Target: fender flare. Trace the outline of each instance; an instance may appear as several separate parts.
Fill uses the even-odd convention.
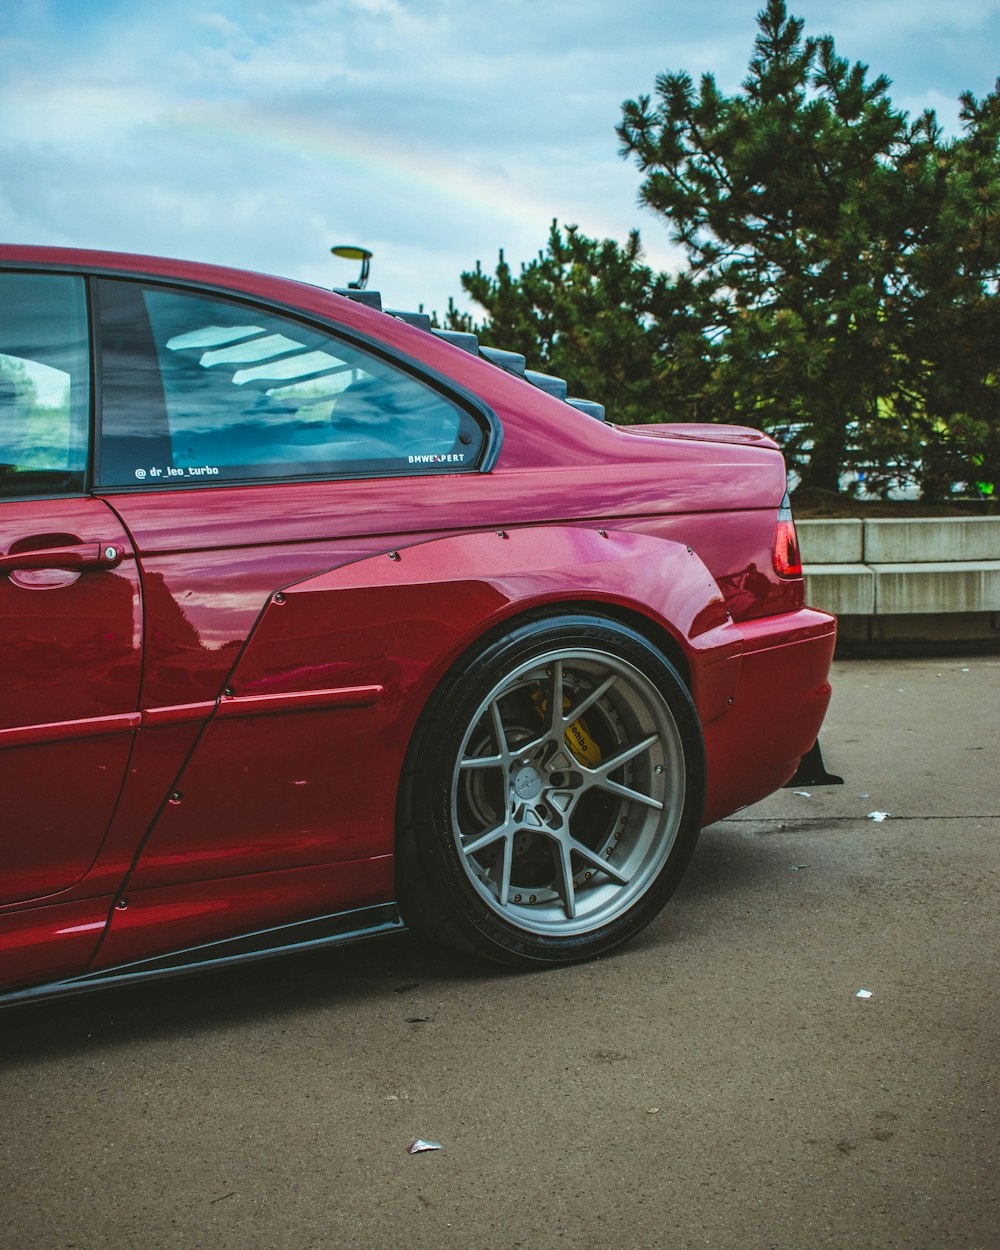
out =
[[[285,587],[270,597],[236,662],[216,715],[227,717],[320,706],[388,699],[412,722],[448,669],[485,635],[527,612],[563,604],[643,617],[655,631],[667,633],[684,653],[691,679],[692,695],[703,724],[728,710],[739,676],[744,637],[730,618],[720,588],[694,550],[680,543],[639,533],[562,525],[448,535],[354,561]]]
[[[663,629],[683,652],[701,725],[725,722],[740,676],[744,643],[741,631],[730,620],[719,588],[695,553],[682,544],[648,535],[564,525],[450,535],[353,561],[271,593],[176,784],[182,803],[164,803],[136,858],[128,888],[133,894],[219,876],[238,865],[241,875],[365,860],[385,875],[394,845],[398,783],[418,720],[447,671],[486,637],[540,609],[601,612],[645,626],[652,642]],[[231,824],[218,826],[218,794],[228,795]],[[257,718],[277,717],[273,731]],[[386,901],[376,890],[367,902]]]

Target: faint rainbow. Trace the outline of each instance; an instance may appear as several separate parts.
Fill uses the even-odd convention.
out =
[[[202,143],[210,139],[322,162],[335,174],[337,170],[366,178],[374,189],[390,188],[411,198],[404,208],[435,212],[435,206],[458,204],[490,217],[528,225],[537,224],[541,240],[552,217],[559,215],[559,207],[547,194],[535,194],[494,173],[471,167],[467,162],[454,159],[445,149],[407,148],[385,136],[353,130],[324,121],[283,119],[254,109],[223,116],[216,110],[185,109],[170,120],[171,129],[192,134]]]

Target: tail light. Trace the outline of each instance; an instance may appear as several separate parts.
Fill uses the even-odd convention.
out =
[[[800,577],[802,573],[801,557],[792,514],[789,495],[786,491],[778,512],[773,551],[773,566],[780,577]]]

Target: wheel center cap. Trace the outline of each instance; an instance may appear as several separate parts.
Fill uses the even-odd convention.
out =
[[[537,770],[531,766],[525,766],[518,770],[513,779],[513,788],[515,793],[520,799],[527,800],[533,799],[539,795],[543,787],[542,779]]]

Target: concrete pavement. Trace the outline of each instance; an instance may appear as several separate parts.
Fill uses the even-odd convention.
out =
[[[839,662],[824,744],[827,766],[848,778],[844,788],[783,792],[705,832],[688,876],[669,908],[633,945],[614,957],[555,973],[521,975],[482,967],[424,947],[413,936],[0,1015],[0,1240],[12,1250],[228,1247],[478,1248],[505,1246],[727,1248],[964,1247],[993,1250],[1000,1244],[1000,1129],[998,1125],[1000,784],[997,758],[1000,658]],[[405,1148],[417,1136],[443,1143],[442,1151],[409,1157]]]

